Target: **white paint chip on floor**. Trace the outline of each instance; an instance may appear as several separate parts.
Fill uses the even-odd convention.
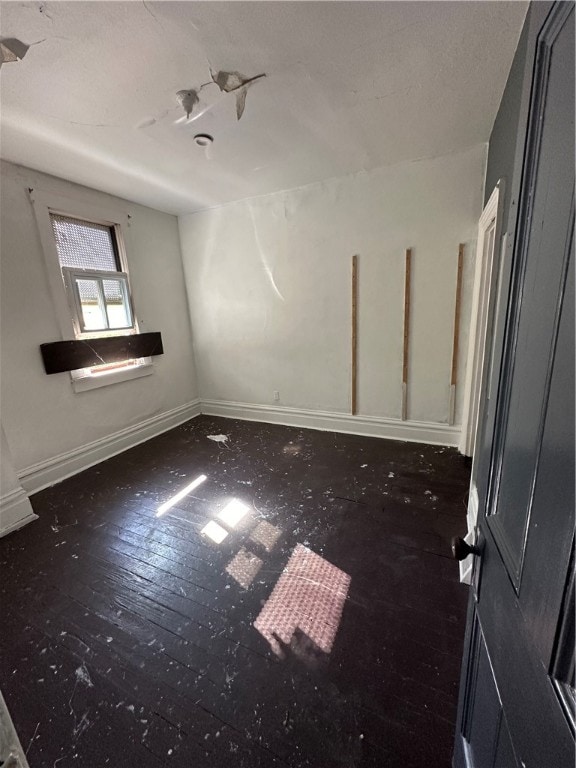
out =
[[[229,439],[227,435],[221,434],[217,434],[219,435],[208,435],[207,438],[217,443],[227,443],[228,439]]]

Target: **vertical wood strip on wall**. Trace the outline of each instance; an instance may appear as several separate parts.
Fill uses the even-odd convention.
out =
[[[358,271],[358,258],[356,254],[352,258],[352,316],[351,320],[352,324],[351,335],[351,369],[352,373],[351,388],[351,412],[354,416],[357,412],[357,319],[358,304],[357,295]]]
[[[407,394],[408,372],[409,341],[410,325],[410,301],[411,279],[411,249],[407,248],[405,254],[405,279],[404,302],[404,323],[403,346],[402,388],[402,400],[401,417],[404,422],[407,418]]]
[[[459,346],[459,332],[461,309],[461,292],[463,265],[464,244],[460,242],[459,246],[457,271],[456,292],[453,339],[452,360],[450,391],[449,416],[449,424],[453,426],[455,419],[455,405],[457,377]]]

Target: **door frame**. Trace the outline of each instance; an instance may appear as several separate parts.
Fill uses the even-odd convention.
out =
[[[499,179],[483,211],[478,223],[475,270],[466,372],[463,396],[463,412],[459,451],[466,456],[474,455],[481,399],[485,380],[483,373],[484,363],[487,357],[488,331],[492,323],[493,309],[490,302],[493,291],[493,279],[495,262],[502,258],[505,245],[502,241],[502,220],[504,197],[504,179]],[[494,235],[493,246],[490,253],[485,253],[486,238],[494,221]]]

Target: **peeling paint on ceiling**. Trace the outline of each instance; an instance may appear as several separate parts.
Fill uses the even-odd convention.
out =
[[[238,120],[240,120],[244,112],[246,100],[246,96],[248,88],[263,77],[267,77],[265,73],[248,78],[235,71],[230,72],[224,71],[220,71],[215,74],[211,69],[211,82],[202,84],[198,87],[185,90],[179,90],[176,94],[177,100],[185,112],[187,120],[189,120],[196,104],[200,101],[200,94],[202,90],[208,86],[213,84],[217,85],[221,92],[228,93],[235,93],[236,97],[236,115]],[[194,117],[198,117],[209,109],[209,105],[199,114]]]
[[[15,62],[23,59],[27,52],[30,46],[27,45],[16,39],[0,39],[0,67],[5,63]]]
[[[197,90],[193,89],[189,89],[187,90],[179,90],[176,95],[178,101],[184,110],[188,119],[189,119],[195,104],[199,103],[199,98]]]
[[[248,78],[236,71],[228,72],[224,71],[220,71],[215,74],[211,71],[212,80],[224,93],[236,93],[236,109],[237,119],[240,120],[245,108],[246,97],[248,88],[255,83],[267,75],[264,73]]]
[[[169,212],[182,213],[412,159],[448,154],[488,140],[527,9],[526,2],[362,2],[157,2],[35,2],[1,2],[0,33],[2,41],[17,40],[29,47],[22,62],[2,68],[2,157]],[[197,151],[193,137],[199,133],[215,137],[209,155]]]

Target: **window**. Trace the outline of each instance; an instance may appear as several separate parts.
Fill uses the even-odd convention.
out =
[[[118,242],[119,234],[116,227],[77,219],[50,212],[50,218],[61,268],[77,336],[83,336],[87,333],[114,331],[134,331],[134,323],[129,290],[127,273],[121,270]]]
[[[29,193],[33,206],[44,253],[50,288],[58,321],[63,339],[87,339],[106,336],[116,336],[138,333],[138,326],[131,295],[126,256],[125,236],[129,235],[130,216],[119,210],[104,209],[77,199],[70,199],[30,188]],[[74,391],[82,391],[150,374],[153,370],[152,358],[140,358],[70,372]]]

